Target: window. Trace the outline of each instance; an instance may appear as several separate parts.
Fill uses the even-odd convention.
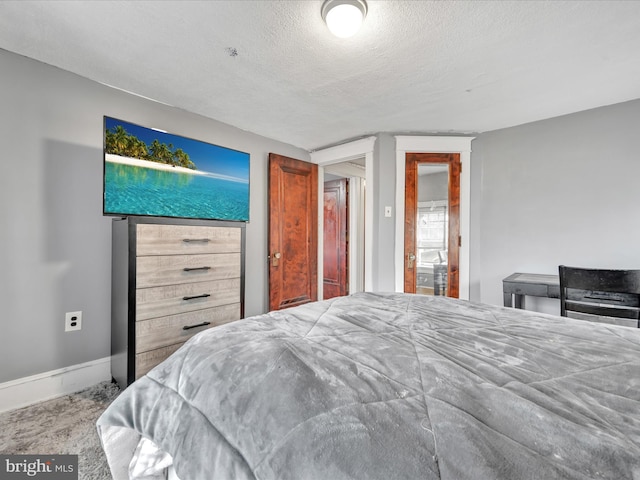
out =
[[[417,236],[418,260],[418,264],[435,264],[446,263],[446,258],[448,231],[448,207],[446,201],[420,202],[418,210],[418,219],[417,223],[418,227]]]

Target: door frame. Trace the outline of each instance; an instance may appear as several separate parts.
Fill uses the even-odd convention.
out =
[[[471,141],[476,137],[434,136],[396,136],[396,220],[394,265],[395,269],[395,288],[397,292],[404,292],[404,227],[405,207],[404,203],[405,187],[405,164],[407,152],[422,153],[460,153],[461,170],[460,181],[460,233],[461,239],[459,265],[459,298],[468,300],[470,284],[469,274],[470,186],[470,173]]]
[[[373,254],[372,250],[373,240],[373,220],[374,180],[373,155],[374,145],[377,137],[372,136],[340,145],[311,152],[311,162],[318,164],[318,191],[322,191],[324,179],[324,167],[334,164],[357,159],[365,158],[365,180],[366,184],[365,207],[364,246],[365,250],[364,261],[364,291],[371,291],[373,287],[372,265]],[[322,261],[323,255],[323,242],[322,235],[318,234],[318,298],[322,298],[323,294],[322,280],[324,276]],[[323,223],[323,201],[318,201],[318,211],[319,233],[322,229]],[[349,243],[355,247],[359,242],[351,236]],[[354,274],[362,269],[350,266],[350,271]],[[350,281],[350,294],[352,289],[356,288],[357,282]],[[350,257],[355,258],[356,254]]]
[[[349,211],[348,238],[348,277],[349,293],[364,291],[365,251],[364,239],[365,235],[365,167],[345,162],[329,165],[324,168],[324,173],[342,177],[348,181],[348,207]]]

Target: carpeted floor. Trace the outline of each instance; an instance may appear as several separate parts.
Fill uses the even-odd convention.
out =
[[[83,391],[0,414],[0,454],[79,454],[78,461],[79,480],[110,480],[111,477],[95,426],[96,420],[109,404],[116,398],[120,391],[117,385],[110,382],[103,382]]]

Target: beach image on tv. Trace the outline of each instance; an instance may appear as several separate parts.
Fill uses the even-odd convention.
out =
[[[143,127],[105,116],[104,149],[104,213],[108,215],[134,215],[242,221],[249,221],[249,154],[204,142]]]

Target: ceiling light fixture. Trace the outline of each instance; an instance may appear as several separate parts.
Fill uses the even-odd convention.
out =
[[[359,29],[367,13],[367,5],[365,0],[325,0],[321,8],[321,15],[331,32],[336,36],[342,38],[352,37]]]

